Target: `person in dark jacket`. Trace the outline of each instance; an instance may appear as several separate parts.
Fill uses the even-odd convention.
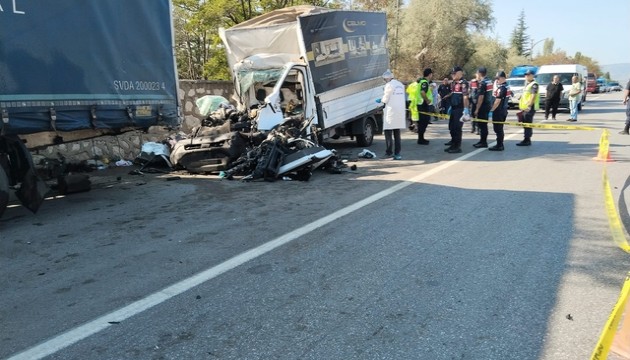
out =
[[[441,100],[439,105],[440,109],[440,114],[447,114],[448,110],[450,107],[451,86],[448,78],[444,78],[442,84],[438,88],[438,93]]]
[[[562,84],[560,82],[560,78],[558,75],[554,75],[552,82],[548,84],[546,89],[545,112],[545,120],[547,120],[549,116],[550,110],[552,115],[552,120],[556,120],[556,116],[559,103],[564,89]]]

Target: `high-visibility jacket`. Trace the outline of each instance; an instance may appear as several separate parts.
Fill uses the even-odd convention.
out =
[[[430,85],[428,80],[424,78],[422,78],[418,83],[418,105],[423,105],[424,103],[424,99],[421,95],[422,87],[423,83],[426,83],[427,89],[426,93],[426,97],[429,99],[429,103],[426,105],[431,105],[431,104],[433,100],[433,91]]]
[[[409,84],[406,90],[407,96],[408,101],[409,99],[409,109],[411,116],[412,121],[419,121],[419,113],[417,107],[418,103],[419,91],[419,84],[414,81],[413,83]]]
[[[532,96],[535,96],[534,103],[534,109],[539,111],[540,103],[540,93],[539,88],[535,95],[532,94],[532,88],[535,84],[537,88],[539,84],[535,82],[537,81],[533,81],[526,85],[522,95],[519,101],[519,110],[526,110],[529,106]]]

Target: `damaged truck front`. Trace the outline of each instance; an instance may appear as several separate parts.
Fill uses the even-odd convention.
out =
[[[383,93],[382,73],[390,66],[386,44],[386,18],[384,13],[334,10],[311,6],[296,6],[273,11],[219,32],[225,46],[233,77],[240,110],[253,110],[254,124],[259,131],[271,130],[289,118],[300,117],[311,124],[307,130],[320,141],[341,136],[354,136],[360,146],[371,146],[374,135],[382,129],[382,115],[379,104],[373,101]]]
[[[35,170],[29,149],[158,125],[172,127],[179,125],[176,69],[175,65],[170,0],[67,0],[47,1],[15,0],[12,8],[0,8],[0,217],[6,208],[11,187],[15,189],[18,199],[30,210],[37,211],[48,189]]]

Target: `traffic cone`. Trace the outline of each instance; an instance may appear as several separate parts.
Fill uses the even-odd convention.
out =
[[[609,131],[606,129],[604,129],[600,138],[599,148],[597,157],[592,158],[597,161],[610,162],[615,161],[611,158],[609,148]]]

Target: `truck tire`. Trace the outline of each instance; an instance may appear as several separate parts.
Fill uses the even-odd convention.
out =
[[[2,166],[0,166],[0,218],[1,218],[8,204],[9,198],[9,184],[7,176]]]
[[[371,145],[373,141],[374,135],[376,131],[376,124],[372,118],[365,118],[362,128],[363,132],[356,134],[356,139],[358,146],[367,147]]]

